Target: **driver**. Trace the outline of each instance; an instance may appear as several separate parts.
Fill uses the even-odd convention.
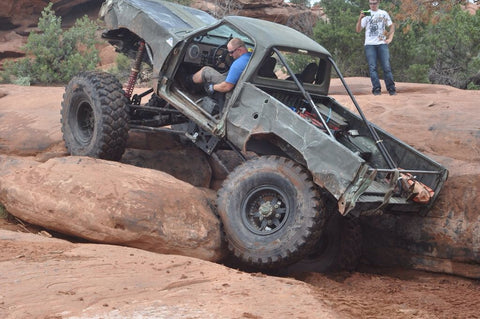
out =
[[[234,60],[227,73],[221,73],[211,67],[207,66],[202,67],[199,71],[192,75],[190,79],[187,78],[187,81],[191,80],[194,84],[199,84],[203,83],[206,90],[209,95],[213,95],[215,91],[225,93],[231,91],[234,87],[247,64],[252,54],[246,47],[244,42],[238,38],[233,38],[228,42],[227,47],[228,53]]]

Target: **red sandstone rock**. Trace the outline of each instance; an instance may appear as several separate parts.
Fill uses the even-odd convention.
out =
[[[441,85],[397,83],[398,95],[392,97],[387,94],[373,97],[370,92],[369,78],[348,78],[346,79],[368,119],[402,140],[434,158],[449,169],[450,175],[436,204],[427,216],[396,216],[386,215],[374,218],[366,218],[363,222],[365,243],[364,255],[366,260],[373,264],[398,265],[441,272],[445,272],[479,278],[480,225],[478,215],[480,200],[478,196],[480,169],[480,145],[478,107],[480,91],[466,91]],[[63,88],[0,86],[0,118],[0,153],[35,156],[35,160],[43,162],[53,157],[64,156],[59,147],[62,143],[59,122],[59,110]],[[132,134],[127,150],[148,151],[162,145],[168,150],[178,150],[175,140],[160,140],[151,136]],[[340,87],[338,80],[332,80],[331,94],[342,104],[353,107],[345,93]],[[215,166],[212,172],[211,187],[218,188],[218,178],[223,174]],[[0,176],[10,172],[12,165],[0,165]],[[179,156],[175,159],[183,158],[185,164],[189,162],[189,153],[184,153],[184,157]]]
[[[162,172],[119,163],[84,157],[59,157],[41,164],[4,174],[0,183],[0,201],[11,214],[25,221],[65,234],[87,239],[94,242],[123,245],[161,253],[189,256],[211,261],[217,261],[222,257],[220,224],[212,209],[215,196]]]

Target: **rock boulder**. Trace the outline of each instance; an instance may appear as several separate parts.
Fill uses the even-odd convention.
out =
[[[184,255],[211,261],[217,261],[222,257],[220,224],[214,213],[214,191],[200,189],[159,171],[118,163],[83,157],[64,157],[51,159],[46,162],[16,170],[12,169],[15,163],[4,158],[11,165],[0,165],[9,168],[11,173],[3,175],[0,182],[0,201],[12,215],[33,224],[65,234],[80,237],[95,242],[123,245],[161,253]]]
[[[210,179],[210,188],[217,189],[227,170],[234,167],[238,158],[233,154],[223,154],[222,165],[215,164],[209,159],[210,168],[199,151],[187,151],[188,146],[175,138],[131,132],[123,162],[148,168],[83,158],[77,163],[63,153],[59,120],[60,104],[63,88],[19,87],[0,84],[0,153],[9,154],[0,158],[0,187],[2,191],[0,202],[6,206],[20,208],[30,215],[49,207],[62,203],[85,213],[87,217],[75,216],[75,224],[67,220],[62,222],[66,229],[72,227],[77,236],[87,234],[92,241],[115,239],[115,243],[130,245],[142,241],[153,243],[147,235],[138,240],[135,234],[116,228],[114,224],[131,226],[125,221],[125,211],[131,214],[130,219],[145,217],[140,223],[141,231],[161,229],[160,220],[169,227],[180,227],[178,232],[157,234],[163,249],[188,254],[193,252],[193,243],[197,244],[206,258],[214,259],[220,250],[218,242],[207,243],[209,238],[220,237],[218,221],[212,221],[213,213],[195,215],[197,203],[205,210],[208,202],[197,197],[201,190],[165,174],[147,168],[167,170],[178,179],[192,183],[196,180],[201,185]],[[372,98],[369,78],[346,78],[348,83],[369,120],[447,167],[450,175],[437,202],[426,216],[410,214],[399,215],[387,214],[382,216],[362,218],[364,245],[364,262],[374,265],[399,266],[480,278],[480,221],[479,216],[480,198],[477,194],[480,186],[480,144],[478,108],[479,91],[465,91],[441,85],[397,83],[398,95],[392,97],[386,94]],[[342,104],[354,108],[337,79],[331,82],[331,95]],[[149,177],[146,189],[135,186],[145,173]],[[109,220],[106,213],[96,216],[90,207],[103,212],[109,207],[113,217]],[[69,219],[71,210],[56,208],[59,215]],[[185,225],[193,217],[199,218],[190,229],[190,235]],[[213,237],[206,236],[207,228],[207,224],[215,228]],[[147,228],[144,223],[151,214],[161,218],[151,218],[152,225]],[[84,227],[93,230],[78,231],[79,222],[85,222]],[[112,206],[102,206],[102,196],[106,197]],[[182,185],[180,189],[167,186],[173,181]],[[92,198],[76,196],[82,190]],[[152,207],[158,207],[166,215],[159,215]],[[187,176],[194,172],[202,172],[198,177]],[[190,195],[195,206],[188,206]],[[167,158],[173,158],[175,163],[166,163]],[[213,254],[208,255],[207,247],[212,248]],[[188,243],[180,248],[184,239]],[[50,222],[43,224],[50,229]],[[117,206],[112,205],[115,196]],[[184,221],[175,226],[173,222]],[[183,215],[188,210],[192,215]],[[47,186],[49,191],[42,192]],[[18,202],[9,203],[10,199]]]
[[[379,216],[361,218],[364,238],[364,261],[373,265],[392,266],[399,266],[458,275],[480,279],[480,199],[478,195],[480,188],[480,118],[477,114],[480,91],[466,91],[443,85],[435,85],[407,83],[397,83],[397,95],[393,97],[384,94],[379,97],[372,98],[369,79],[361,78],[348,78],[347,81],[369,120],[443,165],[449,170],[449,176],[436,202],[426,216],[414,214],[386,214]],[[353,104],[345,94],[338,94],[338,81],[334,79],[332,90],[337,101],[354,109]]]

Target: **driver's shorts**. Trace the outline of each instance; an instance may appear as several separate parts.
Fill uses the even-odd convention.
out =
[[[225,81],[227,75],[219,72],[213,68],[211,67],[206,66],[203,71],[202,74],[202,79],[203,83],[210,83],[217,84],[222,82]]]

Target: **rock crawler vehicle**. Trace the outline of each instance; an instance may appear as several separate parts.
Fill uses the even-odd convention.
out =
[[[424,213],[434,204],[449,172],[442,166],[368,121],[361,110],[330,54],[324,47],[296,30],[271,22],[240,16],[227,16],[219,21],[203,11],[160,0],[108,0],[103,4],[100,14],[108,28],[101,36],[119,51],[133,59],[132,73],[125,87],[111,74],[96,71],[79,73],[67,85],[62,104],[62,130],[67,149],[73,155],[90,156],[110,160],[121,160],[130,130],[162,133],[168,131],[179,133],[213,158],[220,150],[231,150],[243,162],[230,172],[218,192],[217,207],[229,249],[241,263],[260,269],[282,268],[301,260],[310,260],[320,268],[327,269],[335,265],[352,263],[358,259],[360,238],[356,217],[387,212]],[[233,36],[242,39],[253,54],[234,89],[228,94],[208,96],[202,87],[187,87],[184,78],[205,66],[211,66],[222,72],[227,72],[232,61],[225,46]],[[332,71],[336,71],[357,110],[352,112],[328,95]],[[148,64],[153,70],[152,87],[141,94],[131,95],[142,64]]]

